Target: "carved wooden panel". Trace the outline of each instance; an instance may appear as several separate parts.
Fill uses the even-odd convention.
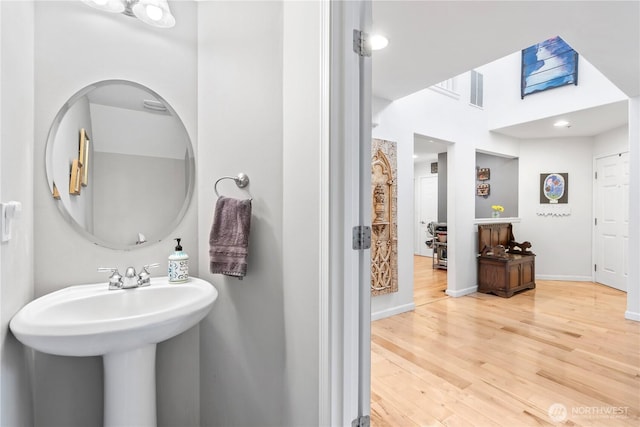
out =
[[[374,296],[398,291],[397,274],[397,187],[396,183],[397,169],[397,154],[395,142],[374,139],[372,153],[372,228],[371,265],[371,291]]]

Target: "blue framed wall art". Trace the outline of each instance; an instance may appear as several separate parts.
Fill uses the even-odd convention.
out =
[[[549,89],[571,84],[578,85],[578,53],[574,50],[561,38],[557,36],[522,50],[521,85],[521,99],[528,95]]]

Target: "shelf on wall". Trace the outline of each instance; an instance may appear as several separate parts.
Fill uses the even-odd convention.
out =
[[[491,217],[493,218],[477,218],[474,220],[474,224],[479,224],[498,223],[502,223],[506,222],[511,223],[517,223],[521,222],[521,218],[519,217],[501,217],[495,218]]]

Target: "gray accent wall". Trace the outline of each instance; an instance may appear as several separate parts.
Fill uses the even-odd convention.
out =
[[[490,185],[490,194],[487,196],[475,196],[475,218],[490,218],[492,215],[492,205],[502,205],[506,210],[500,215],[503,217],[518,217],[519,160],[516,158],[509,158],[477,152],[476,155],[476,168],[490,168],[490,179],[485,181],[480,181],[476,179],[476,185],[482,183],[486,183]]]

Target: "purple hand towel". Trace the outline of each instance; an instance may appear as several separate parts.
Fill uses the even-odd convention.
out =
[[[246,275],[248,247],[251,216],[251,199],[242,200],[224,197],[219,197],[216,203],[212,228],[210,235],[210,273],[221,274],[242,278]]]

